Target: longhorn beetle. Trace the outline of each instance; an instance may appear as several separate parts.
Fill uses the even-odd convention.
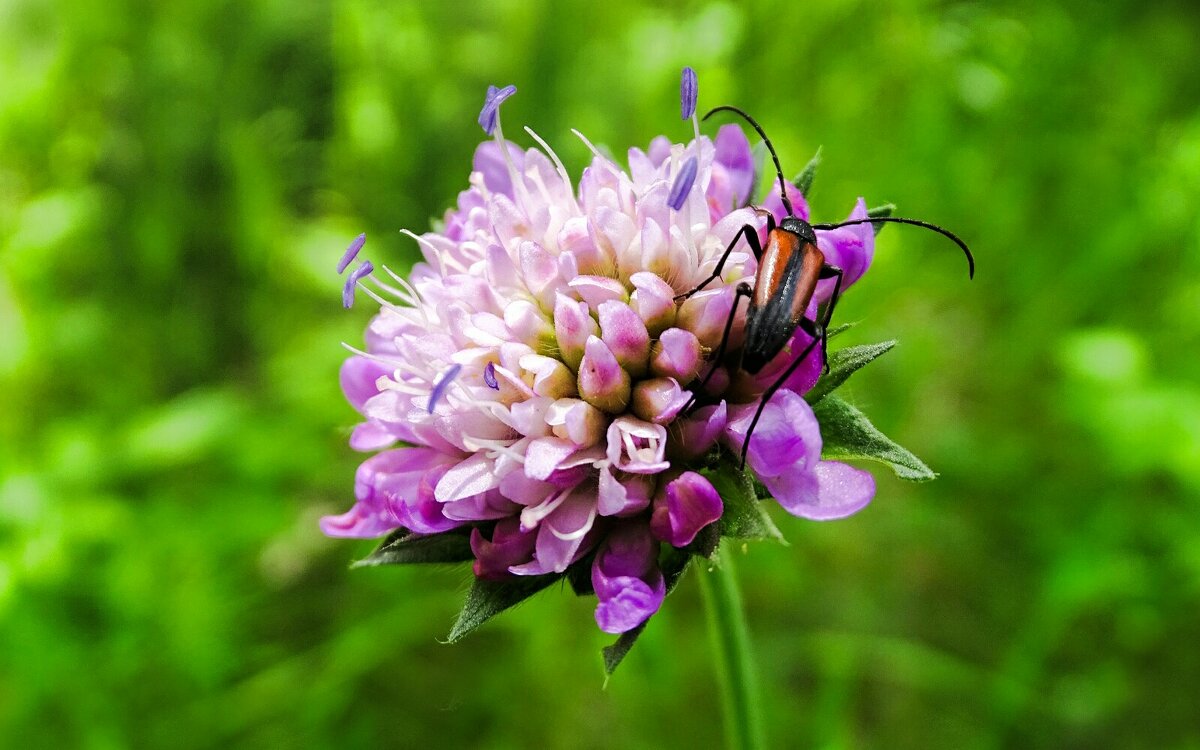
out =
[[[757,227],[748,223],[740,229],[724,251],[711,275],[690,291],[675,297],[677,302],[689,298],[720,277],[724,265],[742,236],[759,261],[754,286],[742,281],[736,288],[733,303],[712,368],[694,392],[699,392],[713,375],[725,354],[740,299],[749,297],[740,367],[751,374],[756,374],[782,350],[799,328],[813,339],[785,370],[764,392],[747,432],[741,453],[741,464],[744,468],[752,434],[768,402],[818,343],[822,344],[827,369],[827,329],[840,296],[843,270],[827,263],[817,244],[816,230],[829,230],[862,223],[889,222],[913,225],[935,231],[955,242],[964,252],[968,261],[970,278],[974,273],[974,259],[967,245],[956,235],[936,225],[915,219],[891,217],[856,219],[831,224],[811,224],[796,216],[788,195],[779,158],[764,130],[750,115],[736,107],[724,105],[709,110],[703,121],[719,111],[730,111],[744,118],[762,138],[772,157],[780,185],[780,196],[787,215],[777,227],[772,214],[767,213],[767,240],[765,250],[759,242]],[[833,293],[815,321],[804,317],[818,285],[818,281],[835,278]]]

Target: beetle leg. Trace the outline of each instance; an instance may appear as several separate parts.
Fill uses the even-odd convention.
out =
[[[809,354],[821,339],[821,337],[814,337],[813,339],[788,367],[779,378],[764,391],[760,403],[748,428],[741,452],[741,469],[745,468],[749,445],[755,428],[769,400],[782,386]]]
[[[731,254],[740,237],[744,235],[749,246],[757,259],[761,258],[762,252],[761,244],[758,238],[757,228],[750,224],[745,224],[735,235],[725,250],[711,275],[689,292],[675,296],[674,301],[679,302],[689,298],[701,290],[710,283],[720,277],[724,265]]]
[[[819,279],[836,278],[834,289],[826,305],[819,328],[822,345],[822,353],[824,370],[827,374],[829,370],[827,338],[827,332],[835,308],[840,298],[844,274],[841,268],[827,264],[820,270]]]
[[[713,361],[713,365],[706,376],[702,379],[697,387],[692,389],[692,397],[680,412],[685,414],[696,402],[699,398],[698,394],[709,382],[717,370],[726,352],[728,342],[736,315],[739,302],[742,297],[751,298],[753,291],[751,285],[745,282],[740,282],[736,288],[730,312],[726,322],[722,338]]]
[[[751,206],[752,210],[754,210],[757,215],[765,217],[767,224],[767,228],[768,234],[777,227],[774,216],[770,211],[762,207],[756,206]]]

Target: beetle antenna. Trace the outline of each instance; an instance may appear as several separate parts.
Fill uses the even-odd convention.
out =
[[[721,111],[728,111],[736,113],[746,120],[757,132],[761,136],[769,151],[776,168],[781,190],[781,199],[787,211],[789,216],[794,216],[794,211],[786,190],[786,185],[781,166],[780,161],[772,144],[762,127],[747,113],[737,107],[729,105],[722,105],[709,110],[702,119],[706,121],[712,114]]]
[[[856,219],[830,224],[816,224],[810,225],[816,230],[828,230],[850,225],[880,222],[889,222],[907,224],[925,228],[936,232],[948,238],[957,244],[963,251],[969,263],[969,277],[973,278],[975,267],[973,255],[964,241],[950,231],[931,223],[914,219],[891,217],[871,217],[863,219]]]

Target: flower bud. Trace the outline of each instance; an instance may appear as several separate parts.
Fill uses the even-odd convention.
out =
[[[602,339],[625,370],[633,377],[639,377],[646,372],[650,346],[649,334],[645,325],[635,312],[628,305],[615,301],[601,303],[598,313]]]
[[[673,288],[655,273],[640,272],[632,275],[630,281],[636,289],[630,300],[630,306],[642,320],[651,336],[657,336],[674,323],[676,315],[676,308]]]
[[[632,412],[640,418],[658,424],[666,424],[672,422],[682,409],[691,399],[691,392],[683,391],[675,380],[670,378],[656,378],[638,382],[632,392]]]
[[[579,274],[610,275],[615,269],[615,259],[601,250],[592,238],[587,217],[574,217],[565,221],[558,235],[558,243],[561,253],[568,254],[574,258],[574,266]]]
[[[536,395],[555,399],[576,395],[576,379],[573,373],[559,360],[536,354],[529,354],[521,357],[520,364],[523,369],[534,374],[532,389]]]
[[[599,326],[589,313],[586,303],[579,302],[559,293],[556,298],[554,318],[554,329],[562,360],[571,368],[578,371],[588,337],[600,334]]]
[[[727,287],[719,289],[706,289],[685,300],[678,309],[676,325],[691,331],[706,348],[715,349],[719,346],[730,311],[733,300],[733,287]]]
[[[504,311],[504,321],[514,336],[520,341],[537,350],[546,350],[552,348],[555,337],[555,331],[535,304],[526,300],[516,300],[508,305]]]
[[[600,410],[584,401],[572,398],[561,398],[551,404],[546,413],[546,422],[557,436],[571,441],[577,445],[583,447],[594,445],[599,442],[604,435],[609,420]]]
[[[628,292],[625,286],[619,281],[613,278],[590,275],[580,275],[571,280],[568,284],[570,288],[580,295],[593,311],[597,311],[602,303],[609,301],[617,301],[623,303],[628,300]]]
[[[661,333],[659,339],[653,346],[651,357],[651,372],[655,375],[672,378],[682,383],[689,383],[696,377],[702,363],[700,342],[690,331],[679,328],[669,328]]]
[[[586,342],[584,354],[579,364],[578,381],[579,394],[586,401],[602,411],[613,414],[618,414],[624,411],[629,402],[631,382],[630,375],[623,369],[611,350],[599,337],[589,336]]]
[[[519,246],[519,260],[522,279],[526,287],[541,303],[547,306],[553,302],[553,294],[560,281],[558,259],[537,243],[530,241],[522,241]]]

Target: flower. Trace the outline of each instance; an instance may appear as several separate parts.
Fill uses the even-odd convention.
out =
[[[682,145],[659,136],[646,151],[630,148],[628,171],[597,151],[576,186],[550,147],[524,150],[503,138],[499,107],[516,89],[490,87],[478,122],[493,138],[477,148],[468,185],[438,230],[414,236],[424,257],[406,280],[383,267],[391,281],[380,282],[368,260],[346,281],[347,306],[359,287],[384,303],[367,329],[366,342],[342,367],[342,389],[365,420],[351,435],[352,448],[376,453],[358,468],[353,508],[320,523],[329,536],[376,537],[402,527],[423,536],[468,528],[475,575],[486,580],[565,573],[575,563],[589,564],[599,628],[616,634],[636,628],[659,608],[666,590],[658,556],[663,546],[686,547],[723,515],[723,500],[703,470],[703,456],[722,446],[740,452],[764,391],[811,339],[799,330],[786,350],[754,378],[737,368],[745,306],[735,315],[727,358],[713,362],[741,282],[753,282],[757,262],[747,245],[736,246],[718,279],[685,300],[678,299],[710,275],[729,242],[748,224],[766,241],[765,212],[748,205],[755,179],[750,143],[738,125],[721,126],[714,140],[698,135]],[[813,346],[807,358],[764,408],[749,446],[748,466],[789,513],[815,519],[842,517],[867,505],[875,490],[869,473],[820,459],[822,434],[804,395],[821,374],[822,352]],[[872,260],[873,235],[868,224],[817,233],[821,249],[846,269],[845,286],[857,280]],[[695,111],[696,77],[685,72],[681,86],[685,118]],[[776,186],[762,204],[779,221],[786,215]],[[788,191],[798,216],[809,216],[802,194]],[[339,266],[340,271],[363,248],[360,236]],[[809,313],[831,293],[822,285]],[[850,217],[866,216],[861,200]],[[372,279],[388,300],[365,286]]]

